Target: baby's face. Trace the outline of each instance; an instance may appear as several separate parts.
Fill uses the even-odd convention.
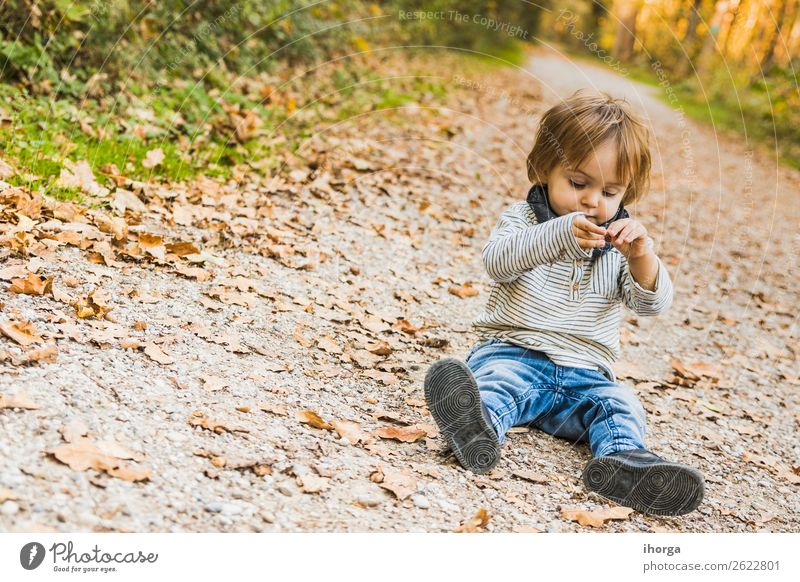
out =
[[[610,140],[599,146],[575,169],[565,168],[559,164],[551,172],[548,178],[548,193],[550,204],[557,215],[561,216],[577,211],[584,212],[589,220],[596,224],[604,223],[616,214],[627,187],[621,184],[616,174],[617,153],[618,147]]]

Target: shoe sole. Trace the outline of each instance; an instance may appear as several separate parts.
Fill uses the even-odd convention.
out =
[[[425,377],[424,388],[427,405],[440,431],[458,460],[463,467],[475,473],[480,474],[490,471],[500,460],[500,444],[494,429],[486,423],[481,410],[480,392],[471,371],[464,362],[453,358],[447,358],[435,362],[429,369]]]
[[[651,514],[673,516],[686,514],[696,509],[702,500],[704,492],[704,479],[702,473],[690,467],[670,462],[644,464],[640,465],[611,457],[598,457],[587,463],[583,473],[583,480],[586,488],[623,505],[644,513]]]

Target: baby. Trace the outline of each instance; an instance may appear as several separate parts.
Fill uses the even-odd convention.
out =
[[[426,400],[434,420],[462,467],[483,474],[499,463],[501,444],[511,426],[529,425],[570,441],[588,441],[593,457],[583,471],[583,482],[589,490],[643,513],[680,516],[697,508],[704,494],[704,476],[694,468],[665,460],[645,448],[646,413],[632,390],[617,382],[612,366],[620,353],[619,330],[622,302],[639,316],[656,316],[666,311],[672,303],[673,287],[665,266],[653,251],[653,242],[643,225],[624,210],[647,193],[651,162],[648,129],[625,102],[607,95],[579,90],[543,115],[527,164],[531,187],[526,200],[514,203],[503,212],[481,254],[485,267],[493,281],[485,310],[472,322],[481,340],[467,354],[465,362],[450,357],[436,362],[428,370],[424,384]]]

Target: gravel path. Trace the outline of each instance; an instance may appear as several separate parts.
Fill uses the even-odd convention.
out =
[[[600,509],[608,504],[582,487],[580,476],[589,448],[520,427],[508,436],[499,468],[484,477],[463,471],[448,455],[424,406],[422,384],[427,365],[442,357],[463,357],[477,339],[468,326],[483,306],[489,286],[479,252],[502,209],[528,191],[523,165],[538,114],[579,86],[590,85],[624,94],[648,116],[655,136],[652,193],[633,212],[648,228],[677,288],[673,308],[661,318],[638,318],[626,311],[620,376],[638,392],[649,414],[648,445],[657,453],[698,467],[707,477],[707,496],[699,511],[677,519],[633,515],[608,522],[601,531],[797,531],[800,476],[797,286],[791,279],[799,252],[797,172],[779,166],[769,153],[680,117],[679,102],[668,106],[654,97],[657,91],[590,64],[538,48],[524,70],[499,71],[491,78],[452,77],[454,90],[444,107],[423,97],[416,107],[350,119],[311,138],[283,179],[253,179],[192,198],[191,192],[155,193],[136,231],[205,244],[212,279],[201,281],[151,263],[97,264],[72,245],[31,263],[9,258],[3,268],[23,264],[84,294],[99,286],[107,292],[115,321],[76,319],[70,308],[49,297],[0,292],[4,318],[28,319],[59,348],[56,362],[23,366],[0,358],[0,395],[25,393],[39,409],[0,408],[0,531],[452,531],[482,508],[489,514],[484,531],[595,531],[561,516],[561,508]],[[121,477],[118,469],[73,470],[50,452],[84,437],[133,471],[149,471],[147,480]],[[176,209],[190,208],[190,218],[169,225],[153,207]],[[0,352],[21,353],[10,340],[1,338]],[[395,431],[413,442],[383,438]]]

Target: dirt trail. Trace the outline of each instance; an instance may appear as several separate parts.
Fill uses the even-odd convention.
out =
[[[633,516],[606,524],[603,531],[797,531],[800,454],[796,311],[798,291],[791,279],[798,257],[796,172],[779,167],[768,154],[691,122],[653,96],[656,91],[592,64],[567,60],[553,51],[537,49],[525,70],[498,73],[496,79],[452,79],[463,87],[461,100],[419,124],[414,110],[396,124],[388,119],[350,120],[336,131],[321,131],[304,149],[326,160],[335,179],[315,190],[296,176],[298,186],[274,194],[274,214],[282,219],[281,227],[328,256],[313,269],[296,269],[239,246],[218,252],[217,278],[244,277],[245,305],[202,299],[212,284],[137,265],[114,268],[91,263],[72,246],[41,266],[46,274],[104,287],[115,300],[117,324],[130,330],[136,320],[149,322],[138,338],[158,341],[175,363],[163,364],[119,345],[118,331],[80,322],[72,339],[61,338],[57,363],[23,367],[2,363],[1,393],[26,391],[39,410],[0,410],[0,485],[17,496],[1,505],[0,531],[450,531],[484,507],[490,515],[487,531],[583,531],[589,529],[561,517],[561,507],[597,508],[607,504],[584,490],[579,477],[589,448],[521,428],[508,436],[499,468],[486,477],[465,472],[447,455],[423,404],[422,383],[428,364],[444,356],[462,357],[476,340],[468,325],[482,308],[490,284],[479,259],[481,247],[503,208],[526,193],[524,163],[537,115],[578,86],[590,85],[624,94],[649,117],[655,137],[652,193],[632,211],[648,228],[677,288],[671,312],[659,318],[624,317],[622,376],[641,396],[649,415],[648,444],[658,454],[697,466],[707,477],[707,497],[699,511],[679,519]],[[44,452],[65,442],[59,430],[76,419],[84,423],[91,439],[123,442],[152,473],[149,481],[135,483],[91,471],[73,471]],[[40,297],[3,293],[4,311],[15,310],[52,334],[64,334],[64,307]],[[412,442],[399,442],[364,433],[412,425],[428,434]],[[352,421],[339,432],[299,422],[295,414],[310,409],[327,421]],[[215,431],[191,425],[196,410],[228,427]],[[201,241],[204,229],[194,225],[179,230],[183,237]],[[247,186],[257,195],[271,194],[269,180]],[[164,228],[154,215],[140,226],[149,232]],[[392,349],[387,358],[371,352],[381,339]],[[462,298],[449,290],[474,289]],[[106,343],[90,339],[103,330]]]

